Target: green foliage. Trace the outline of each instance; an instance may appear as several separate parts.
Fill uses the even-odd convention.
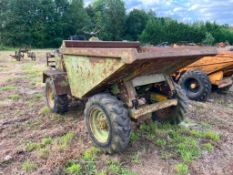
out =
[[[214,146],[210,143],[206,143],[202,145],[203,149],[209,151],[207,152],[212,152],[214,150]]]
[[[49,154],[49,149],[47,148],[40,148],[38,151],[39,157],[43,159],[47,159]]]
[[[154,142],[158,145],[161,146],[165,146],[167,144],[166,140],[162,139],[158,139]]]
[[[215,41],[215,39],[211,33],[207,32],[205,36],[205,38],[202,42],[204,43],[202,44],[209,45],[213,45]]]
[[[14,101],[16,101],[20,99],[20,96],[17,94],[10,94],[8,98]]]
[[[138,153],[136,153],[132,155],[131,158],[131,162],[137,164],[141,163],[140,162],[140,154]]]
[[[29,143],[26,143],[26,151],[30,152],[39,148],[40,148],[40,145],[36,143],[31,142],[27,142]]]
[[[72,175],[79,175],[81,172],[81,165],[77,163],[71,162],[71,164],[70,162],[66,168],[65,167],[65,172]]]
[[[45,106],[41,108],[39,112],[39,114],[43,114],[42,115],[50,113],[50,109],[46,106]]]
[[[4,86],[0,87],[0,91],[7,91],[16,89],[16,87],[12,85],[6,85],[8,86]]]
[[[135,175],[137,174],[128,169],[122,167],[122,166],[119,162],[115,161],[109,161],[109,166],[108,170],[112,173],[111,174],[128,175]]]
[[[161,157],[165,159],[172,158],[170,157],[180,160],[181,164],[177,165],[176,169],[178,175],[187,174],[188,172],[188,165],[194,160],[201,156],[202,152],[207,150],[209,152],[213,151],[214,147],[211,143],[216,142],[220,140],[220,136],[212,131],[208,130],[195,130],[187,128],[180,126],[178,126],[167,124],[151,123],[153,124],[142,124],[136,134],[142,135],[142,137],[145,137],[151,141],[156,145],[161,147]]]
[[[22,167],[23,171],[27,172],[27,173],[35,171],[38,167],[37,164],[36,164],[33,162],[29,160],[27,160],[23,162]]]
[[[83,159],[86,161],[92,161],[96,160],[96,155],[99,151],[96,147],[92,147],[88,149],[83,153]]]
[[[84,0],[8,0],[0,0],[0,50],[5,50],[14,47],[37,47],[50,48],[59,47],[64,39],[68,39],[71,35],[83,35],[87,38],[91,37],[85,33],[99,31],[98,37],[103,40],[139,40],[145,43],[158,44],[163,42],[176,43],[184,41],[187,42],[202,43],[210,45],[220,42],[228,42],[233,45],[233,33],[232,28],[226,25],[220,25],[208,22],[204,23],[185,24],[169,18],[160,17],[156,17],[155,12],[151,11],[147,12],[135,9],[131,11],[127,14],[123,0],[94,0],[88,7],[84,7]]]
[[[138,133],[134,132],[132,132],[130,136],[130,140],[133,142],[135,142],[139,140],[140,136]]]
[[[158,44],[165,42],[171,43],[184,42],[182,41],[189,42],[199,43],[201,42],[204,35],[202,31],[196,27],[178,22],[169,18],[151,18],[148,22],[145,28],[140,37],[140,40],[145,43]]]
[[[154,17],[150,15],[152,14],[147,13],[143,10],[141,10],[135,9],[131,11],[127,17],[126,22],[126,39],[131,40],[138,40],[139,37],[143,30],[144,30],[148,20],[152,17]]]
[[[48,145],[52,144],[52,140],[53,142],[52,138],[48,137],[44,138],[43,138],[40,143],[34,143],[30,141],[26,143],[26,151],[30,152],[36,150],[44,148]]]
[[[69,132],[63,136],[59,138],[58,139],[58,144],[61,149],[65,149],[70,145],[72,141],[75,137],[76,134],[73,132]]]
[[[184,139],[183,142],[180,143],[176,145],[177,152],[179,153],[183,161],[183,162],[187,163],[191,163],[191,161],[199,156],[200,156],[201,152],[201,150],[197,141],[198,140],[194,140],[193,138],[188,137],[186,138],[182,138]]]
[[[93,4],[94,15],[93,16],[92,22],[94,23],[95,29],[96,30],[100,30],[99,37],[100,39],[107,40],[119,40],[123,39],[124,30],[126,17],[126,11],[123,0],[95,0]]]
[[[188,174],[188,166],[186,164],[180,163],[181,164],[177,164],[175,167],[175,168],[177,175],[184,175]]]
[[[41,145],[44,147],[51,144],[52,142],[52,138],[50,137],[45,137],[47,138],[43,138],[41,142]]]

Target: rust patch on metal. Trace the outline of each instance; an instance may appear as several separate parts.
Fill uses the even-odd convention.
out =
[[[77,48],[75,47],[82,48],[138,48],[136,49],[140,48],[140,43],[138,42],[127,42],[111,41],[80,41],[64,41],[66,47],[70,47]]]
[[[56,70],[48,70],[43,73],[43,82],[45,82],[47,78],[51,78],[53,79],[56,92],[56,95],[62,95],[66,94],[71,95],[71,92],[69,82],[67,78],[67,74],[64,72]]]
[[[171,100],[167,100],[155,103],[156,104],[142,106],[137,109],[132,109],[130,110],[130,114],[133,119],[137,119],[142,116],[159,110],[167,108],[171,106],[176,106],[178,102],[177,99],[173,99]]]

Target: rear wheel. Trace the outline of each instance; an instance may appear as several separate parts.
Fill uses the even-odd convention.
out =
[[[123,151],[127,146],[129,142],[131,127],[130,119],[129,119],[127,110],[124,106],[123,103],[113,96],[106,94],[99,94],[90,98],[86,104],[84,113],[85,117],[85,121],[89,135],[95,145],[99,147],[104,151],[108,153],[114,153]]]
[[[177,124],[181,123],[184,119],[185,116],[188,112],[189,104],[189,100],[186,95],[186,94],[182,88],[178,85],[176,83],[175,87],[176,85],[177,98],[178,102],[177,106],[173,106],[165,109],[160,110],[156,112],[152,113],[152,119],[153,121],[168,122],[172,124]]]
[[[202,101],[206,101],[209,96],[210,95],[212,86],[210,81],[207,75],[201,71],[195,70],[192,70],[188,71],[182,75],[179,81],[180,86],[184,89],[189,99],[190,98],[191,100]]]
[[[68,111],[68,104],[69,104],[67,95],[56,95],[56,93],[54,83],[52,79],[48,78],[46,81],[46,85],[45,90],[47,105],[50,109],[52,112],[62,114]]]

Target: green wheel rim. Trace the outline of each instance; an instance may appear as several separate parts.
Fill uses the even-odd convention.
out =
[[[105,113],[102,109],[98,108],[95,108],[91,110],[90,115],[90,127],[93,134],[97,141],[103,144],[108,142],[109,135],[110,133],[110,129],[109,125],[108,120]]]

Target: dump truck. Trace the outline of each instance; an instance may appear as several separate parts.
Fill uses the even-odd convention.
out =
[[[180,48],[165,48],[158,51],[154,51],[150,48],[142,48],[138,42],[83,41],[64,41],[60,49],[60,58],[56,59],[56,66],[44,71],[43,76],[43,81],[45,84],[45,92],[47,104],[51,111],[58,113],[64,113],[68,111],[69,103],[69,99],[79,100],[85,103],[84,116],[86,128],[93,143],[104,151],[110,153],[117,153],[123,151],[127,146],[129,142],[131,130],[131,121],[136,121],[149,116],[153,118],[177,124],[181,122],[188,110],[188,98],[182,89],[173,80],[170,75],[180,69],[196,61],[202,57],[208,55],[215,55],[216,51],[211,48]]]
[[[188,97],[193,100],[200,101],[206,101],[213,89],[217,89],[218,92],[223,93],[227,92],[231,87],[233,83],[233,51],[227,51],[222,49],[218,50],[218,54],[215,56],[206,56],[199,60],[181,69],[175,74],[175,78],[178,82],[181,87],[186,91]]]

